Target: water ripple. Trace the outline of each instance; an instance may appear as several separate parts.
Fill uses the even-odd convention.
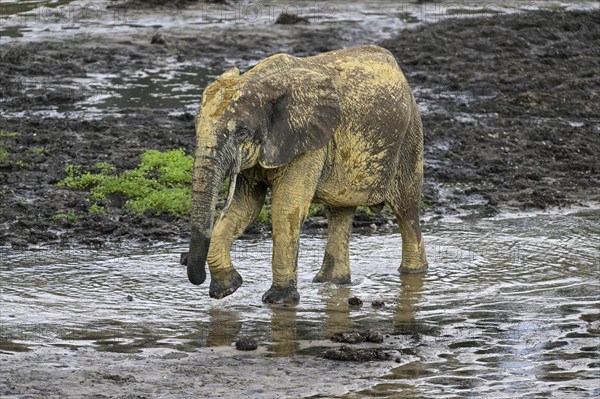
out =
[[[185,268],[178,265],[179,253],[187,249],[170,245],[107,251],[46,249],[20,252],[0,250],[1,304],[0,322],[2,339],[31,346],[63,343],[94,347],[100,350],[128,350],[145,347],[194,348],[200,346],[230,345],[240,333],[258,336],[276,354],[288,356],[298,352],[302,342],[326,339],[332,332],[371,327],[396,336],[399,349],[407,353],[401,365],[390,371],[371,392],[394,394],[411,387],[417,396],[509,397],[525,392],[551,392],[555,398],[572,391],[583,397],[594,397],[594,378],[598,377],[600,326],[600,297],[598,292],[600,232],[597,211],[583,215],[547,216],[453,223],[439,222],[428,225],[424,234],[431,271],[422,276],[401,276],[398,272],[401,256],[401,235],[352,235],[350,249],[353,283],[347,286],[311,283],[322,261],[325,242],[322,236],[302,236],[299,260],[299,289],[302,299],[298,308],[268,307],[261,303],[261,295],[271,286],[271,240],[256,239],[240,240],[234,244],[232,258],[245,283],[234,295],[219,301],[208,298],[208,284],[197,287],[188,283]],[[365,303],[360,309],[349,308],[347,300],[357,294]],[[385,307],[376,310],[369,305],[374,300],[384,301]]]

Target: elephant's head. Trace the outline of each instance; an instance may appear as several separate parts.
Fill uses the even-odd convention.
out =
[[[287,56],[273,56],[241,76],[236,67],[226,72],[205,89],[196,125],[197,142],[193,175],[191,214],[192,228],[189,254],[186,262],[189,280],[194,284],[204,283],[206,276],[205,265],[212,231],[215,208],[220,184],[229,175],[232,179],[231,196],[236,174],[258,164],[264,168],[275,168],[283,165],[302,153],[324,147],[330,140],[339,123],[340,117],[339,106],[332,79],[323,72],[297,65],[290,65],[290,61],[298,59]]]

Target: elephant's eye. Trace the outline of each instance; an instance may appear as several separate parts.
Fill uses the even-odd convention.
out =
[[[251,133],[249,129],[245,128],[241,128],[237,130],[236,135],[237,136],[241,138],[245,138],[249,137]]]

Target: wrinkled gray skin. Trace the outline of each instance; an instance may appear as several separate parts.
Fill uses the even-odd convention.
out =
[[[273,283],[262,299],[268,303],[296,303],[299,299],[297,288],[297,261],[300,229],[311,202],[324,204],[329,221],[328,236],[322,267],[314,282],[350,283],[348,244],[355,207],[363,204],[377,208],[386,202],[396,214],[402,237],[402,255],[401,272],[416,273],[426,271],[427,263],[419,223],[419,209],[422,181],[422,124],[414,98],[404,77],[391,54],[375,45],[331,52],[308,58],[298,58],[282,54],[269,57],[242,76],[234,67],[206,88],[196,125],[197,140],[192,189],[192,231],[189,254],[181,259],[187,266],[189,280],[194,284],[202,284],[206,277],[204,263],[208,262],[211,274],[210,297],[222,298],[234,292],[243,282],[232,264],[229,251],[233,242],[258,215],[268,189],[272,189]],[[213,220],[219,185],[229,175],[232,182],[226,207],[214,225]]]

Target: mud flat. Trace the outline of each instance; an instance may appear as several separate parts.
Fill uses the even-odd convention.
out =
[[[339,396],[350,390],[358,390],[368,388],[370,384],[366,377],[387,371],[390,362],[374,362],[368,363],[352,362],[338,363],[324,360],[319,357],[304,357],[300,360],[292,357],[272,357],[265,360],[264,353],[243,353],[230,348],[222,347],[214,349],[205,348],[193,353],[159,349],[151,349],[138,354],[104,353],[100,355],[93,349],[82,348],[73,350],[52,348],[39,349],[31,353],[18,354],[20,361],[28,363],[30,367],[15,374],[12,364],[0,361],[4,376],[0,388],[3,397],[11,397],[12,392],[18,396],[23,392],[27,392],[29,397],[116,397],[129,398],[152,397],[172,398],[189,397],[232,397],[243,395],[256,398],[307,397],[315,395]]]
[[[193,120],[203,83],[235,63],[247,68],[269,54],[284,51],[297,55],[307,55],[387,37],[378,43],[393,52],[416,93],[425,125],[425,180],[424,211],[427,216],[492,216],[504,211],[535,210],[584,204],[599,198],[599,172],[595,157],[600,151],[600,77],[600,49],[592,44],[600,41],[600,11],[524,11],[506,16],[499,12],[480,18],[453,18],[432,24],[414,24],[392,36],[390,29],[374,32],[350,20],[312,20],[311,25],[260,25],[226,24],[177,26],[173,9],[163,8],[138,11],[144,26],[132,34],[130,24],[117,25],[112,31],[80,28],[71,35],[54,31],[47,37],[32,24],[33,34],[4,44],[0,49],[0,84],[3,88],[0,124],[2,149],[7,159],[1,163],[0,244],[21,248],[29,245],[70,243],[100,245],[112,242],[187,239],[188,221],[167,216],[135,216],[114,205],[106,215],[90,215],[87,210],[90,204],[87,193],[57,188],[56,183],[65,177],[65,166],[72,164],[88,167],[97,162],[111,162],[119,171],[135,167],[143,150],[181,148],[191,154],[194,145]],[[173,104],[154,95],[136,99],[121,77],[146,76],[157,70],[167,74],[160,82],[187,76],[183,86],[192,94]],[[386,224],[391,215],[357,219],[357,225]],[[77,214],[77,218],[57,220],[54,216],[63,213]],[[152,17],[163,22],[162,28],[151,27]],[[165,40],[150,44],[157,31]]]

